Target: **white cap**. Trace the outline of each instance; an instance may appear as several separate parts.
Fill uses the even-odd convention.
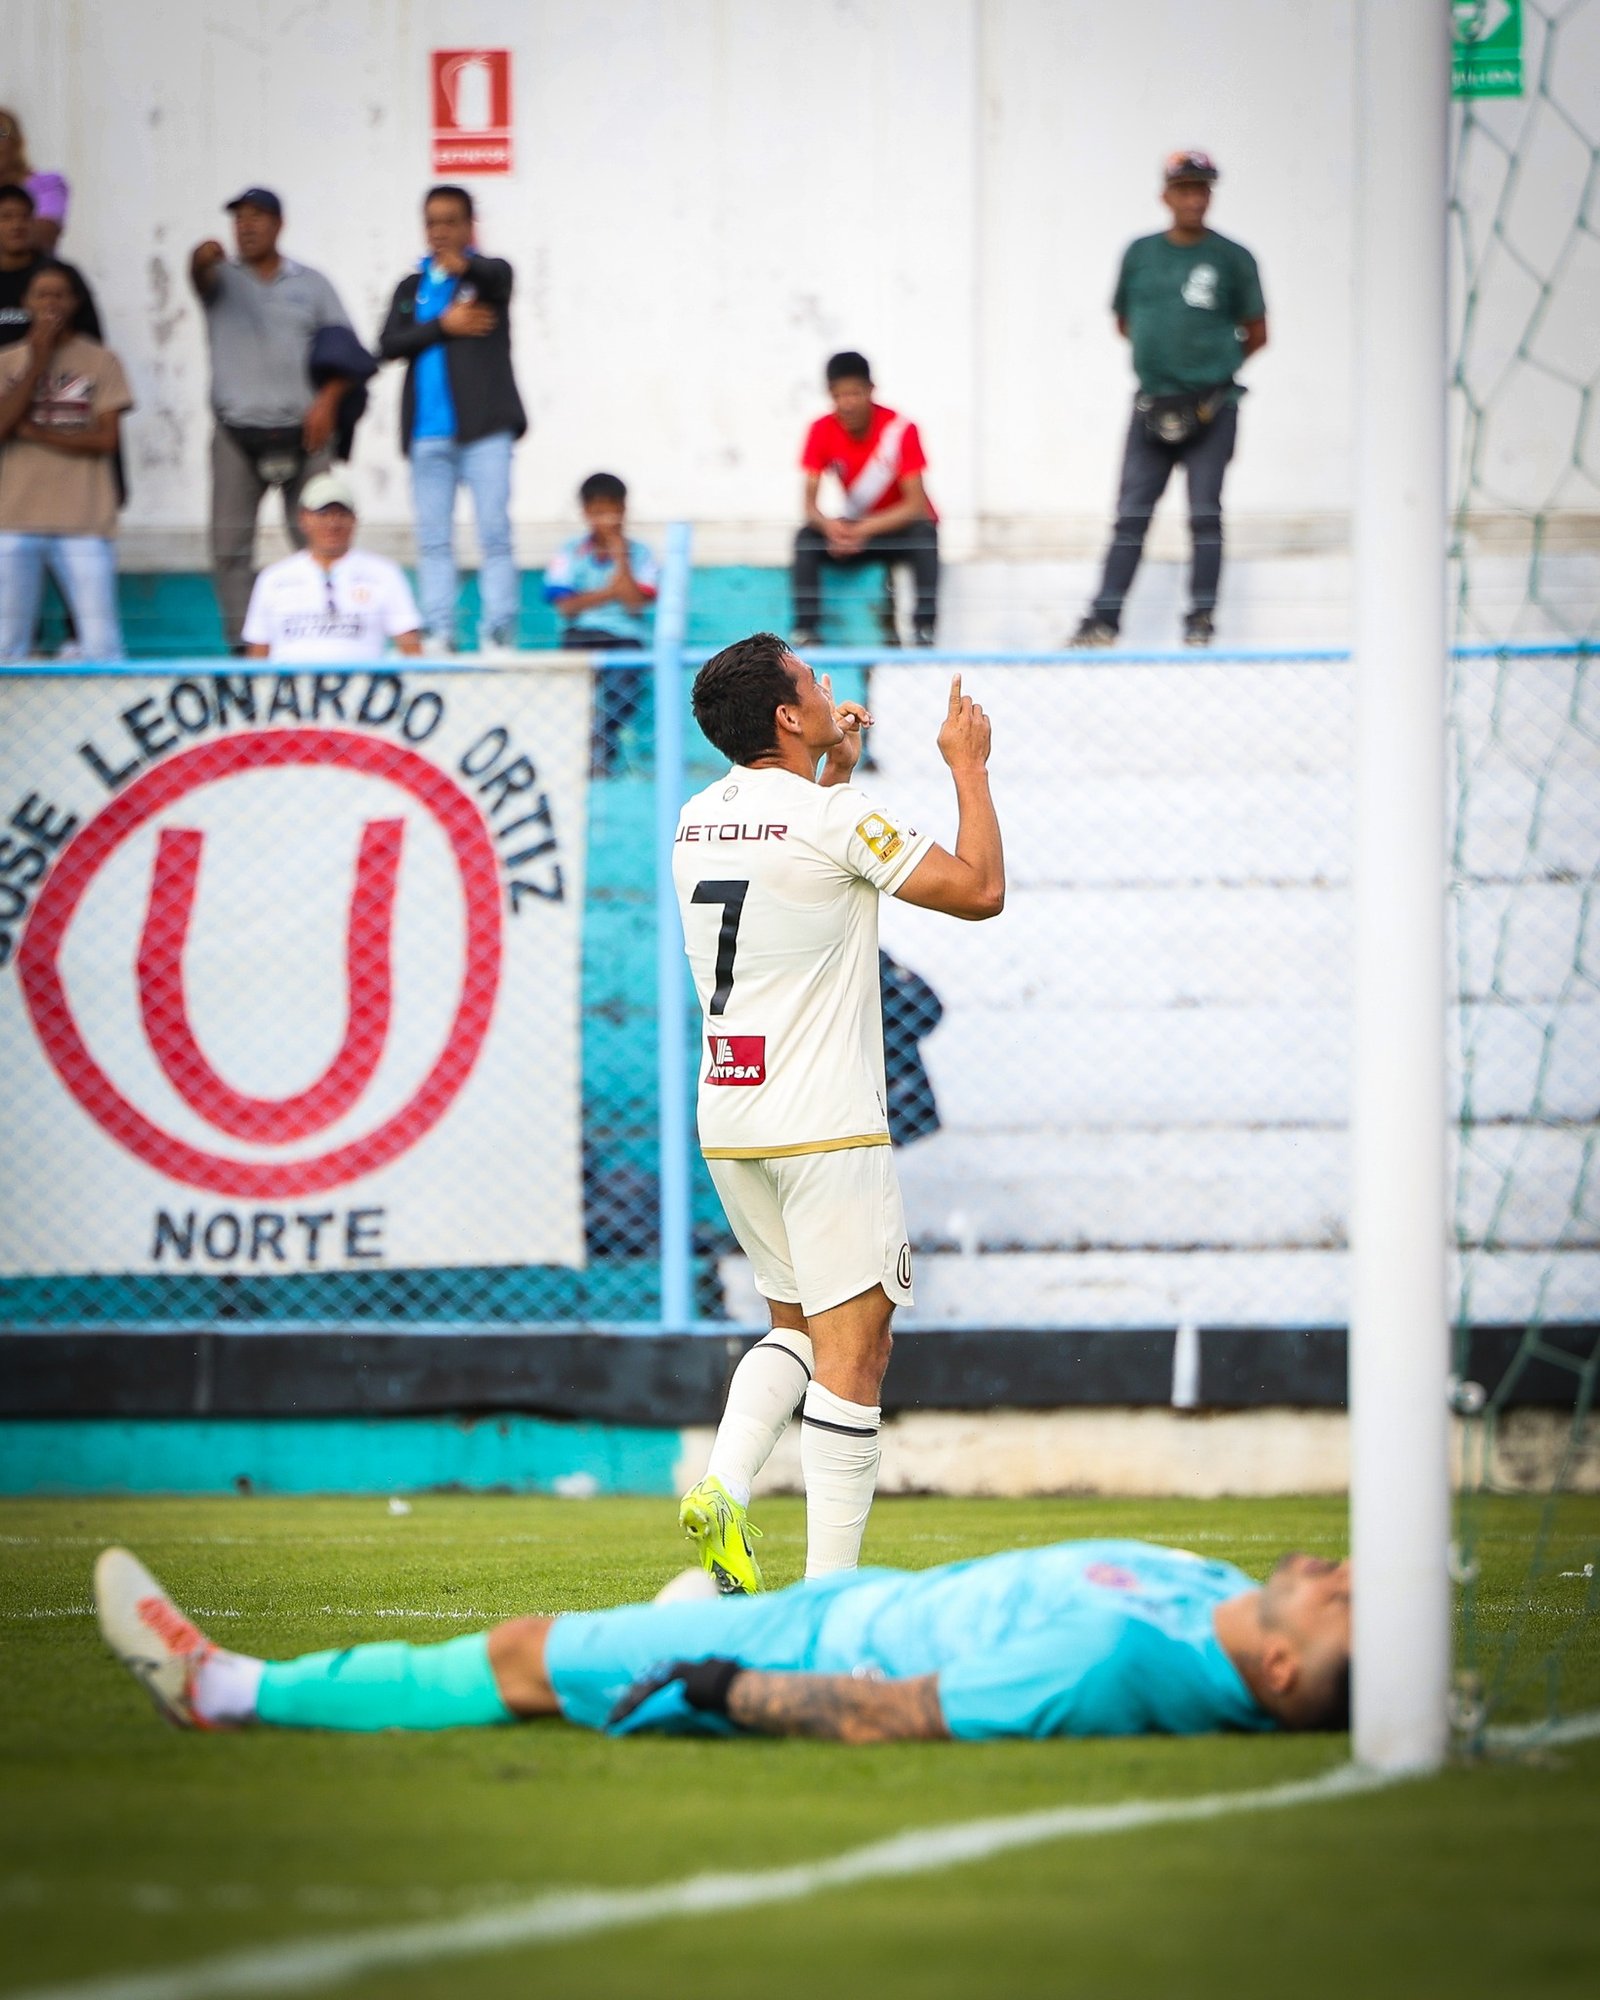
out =
[[[340,506],[355,514],[357,510],[353,489],[347,479],[338,473],[324,472],[313,476],[303,487],[299,501],[300,508],[315,512],[334,506]]]

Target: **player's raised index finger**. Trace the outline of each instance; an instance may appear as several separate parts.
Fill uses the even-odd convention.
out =
[[[961,706],[961,675],[958,671],[952,678],[948,713],[951,718],[955,718],[959,714]]]

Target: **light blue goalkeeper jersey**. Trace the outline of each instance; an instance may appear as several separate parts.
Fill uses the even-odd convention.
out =
[[[1215,1636],[1211,1617],[1218,1604],[1257,1586],[1232,1565],[1137,1541],[1096,1539],[1017,1551],[924,1571],[861,1570],[769,1594],[561,1616],[549,1634],[545,1664],[567,1718],[600,1729],[629,1685],[668,1661],[729,1657],[750,1668],[897,1678],[936,1674],[945,1723],[956,1738],[1085,1736],[1270,1729],[1276,1725],[1250,1693]],[[729,1725],[665,1698],[639,1710],[631,1726],[724,1733]]]

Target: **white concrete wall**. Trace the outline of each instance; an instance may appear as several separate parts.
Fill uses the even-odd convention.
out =
[[[912,1412],[888,1419],[883,1426],[879,1494],[935,1493],[981,1497],[1092,1494],[1205,1498],[1346,1492],[1349,1480],[1348,1419],[1342,1411],[1271,1409],[1193,1414],[1157,1409],[1104,1408],[1046,1411]],[[1489,1466],[1470,1470],[1495,1492],[1546,1493],[1560,1476],[1569,1492],[1600,1493],[1600,1419],[1590,1416],[1575,1433],[1566,1413],[1543,1409],[1514,1410],[1495,1429]],[[756,1483],[756,1496],[802,1493],[798,1424],[790,1424]],[[684,1430],[676,1482],[682,1488],[703,1475],[713,1434],[709,1427]],[[1452,1454],[1458,1484],[1467,1478],[1464,1431],[1455,1424]],[[1205,1552],[1206,1533],[1190,1538],[1197,1551]]]
[[[140,401],[131,438],[130,560],[195,559],[204,516],[206,377],[203,331],[183,273],[192,243],[225,227],[220,202],[252,181],[277,187],[290,209],[285,248],[329,273],[368,335],[418,245],[418,200],[430,176],[426,92],[428,50],[480,43],[514,50],[517,173],[480,181],[484,244],[517,264],[516,360],[536,430],[518,462],[516,505],[525,557],[538,558],[567,522],[575,481],[601,463],[626,473],[643,521],[695,517],[704,559],[780,559],[796,501],[794,459],[828,350],[858,344],[876,361],[883,394],[921,421],[953,553],[1085,555],[1098,545],[1111,495],[1130,375],[1106,305],[1125,241],[1158,226],[1157,163],[1175,145],[1205,145],[1224,166],[1213,220],[1261,258],[1273,344],[1252,366],[1231,513],[1239,551],[1340,547],[1348,484],[1352,0],[1119,0],[448,0],[7,0],[5,90],[25,117],[37,163],[69,172],[76,200],[64,250],[91,274]],[[1553,472],[1572,445],[1576,389],[1525,370],[1490,464],[1503,491],[1593,509],[1593,480]],[[1583,186],[1583,149],[1543,117],[1507,222],[1546,263],[1560,255]],[[371,519],[401,532],[409,511],[393,430],[399,382],[389,370],[357,456]],[[1577,255],[1539,352],[1581,375],[1584,328],[1600,320],[1600,259]],[[1562,71],[1581,122],[1600,85],[1600,33],[1568,32]],[[1514,276],[1480,325],[1488,377],[1527,316],[1526,286]],[[1469,213],[1486,229],[1505,184],[1503,159],[1483,145],[1472,156]],[[1524,106],[1484,114],[1515,134]]]

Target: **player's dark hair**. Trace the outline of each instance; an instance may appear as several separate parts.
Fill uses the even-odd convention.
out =
[[[473,197],[465,187],[454,184],[437,184],[429,189],[424,198],[423,207],[425,212],[428,204],[437,198],[449,198],[459,202],[468,220],[475,219],[475,209]]]
[[[825,368],[825,379],[829,387],[841,380],[850,379],[862,380],[870,384],[872,380],[871,369],[865,356],[856,351],[847,350],[830,355]]]
[[[89,296],[86,284],[80,272],[71,264],[55,259],[45,259],[36,265],[28,275],[27,284],[28,288],[42,275],[60,276],[66,280],[73,295],[74,303],[68,323],[69,331],[82,333],[84,316],[89,306]],[[5,198],[0,190],[0,199]]]
[[[591,474],[581,483],[578,493],[580,503],[585,506],[606,502],[625,504],[628,491],[623,480],[615,474],[601,471]]]
[[[31,216],[35,212],[36,204],[33,196],[26,187],[16,183],[0,184],[0,204],[8,202],[21,202]]]
[[[1352,1672],[1350,1659],[1346,1658],[1330,1676],[1320,1699],[1297,1725],[1302,1730],[1341,1732],[1350,1729],[1352,1692]]]
[[[776,747],[775,711],[779,705],[793,704],[798,697],[794,678],[786,663],[791,651],[786,641],[774,633],[760,632],[732,644],[707,661],[696,676],[691,699],[696,721],[711,744],[735,764],[747,764]]]

